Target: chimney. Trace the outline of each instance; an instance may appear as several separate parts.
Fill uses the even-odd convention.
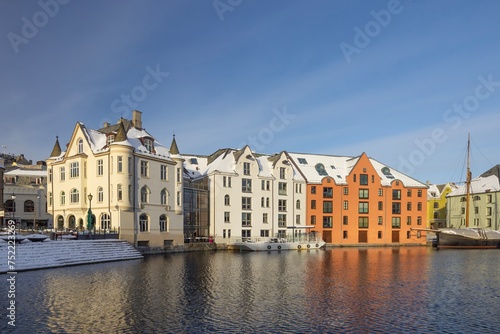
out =
[[[108,122],[104,122],[103,124],[103,128],[106,128],[110,126],[110,123]]]
[[[142,129],[142,118],[141,116],[142,114],[143,113],[137,110],[133,110],[132,113],[132,121],[135,127],[139,129]]]

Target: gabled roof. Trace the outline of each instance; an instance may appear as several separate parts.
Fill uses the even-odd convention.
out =
[[[471,180],[471,185],[470,194],[479,194],[483,193],[496,192],[500,191],[499,178],[494,175],[484,177],[480,176]],[[447,195],[447,197],[462,196],[466,194],[466,184],[462,184],[455,189]]]

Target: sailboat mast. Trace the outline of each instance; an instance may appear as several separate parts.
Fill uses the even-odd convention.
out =
[[[469,216],[470,196],[471,181],[470,160],[470,134],[468,134],[467,155],[467,165],[466,186],[466,200],[465,221],[465,227],[469,227]]]

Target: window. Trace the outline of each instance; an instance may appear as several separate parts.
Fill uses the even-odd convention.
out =
[[[177,191],[176,196],[176,204],[177,206],[181,206],[181,192],[179,191]]]
[[[97,160],[97,174],[98,176],[102,176],[103,174],[103,161],[104,160],[101,159]]]
[[[360,185],[368,185],[368,175],[366,174],[360,174]]]
[[[358,227],[361,228],[368,228],[369,226],[368,217],[359,217],[358,220]]]
[[[242,197],[242,209],[245,210],[251,210],[251,197]]]
[[[412,209],[412,204],[413,203],[409,202],[407,204],[407,211],[411,211]]]
[[[323,216],[323,228],[332,228],[333,222],[333,218],[330,216]]]
[[[270,206],[270,200],[268,196],[266,199],[266,207],[269,208]]]
[[[100,218],[100,221],[101,229],[105,230],[109,230],[111,227],[111,222],[110,215],[105,213],[103,213]]]
[[[433,206],[435,209],[439,208],[439,203],[438,202],[434,202]]]
[[[24,203],[24,212],[34,212],[34,202],[31,200],[26,200]]]
[[[343,225],[348,225],[348,216],[343,216]]]
[[[408,216],[407,219],[407,225],[411,225],[412,221],[411,216]]]
[[[181,170],[180,168],[176,168],[176,177],[177,183],[181,183],[182,181],[182,177]]]
[[[316,194],[316,186],[311,186],[311,194]]]
[[[384,202],[380,201],[378,203],[378,210],[383,210],[383,203]]]
[[[142,232],[148,232],[149,230],[149,219],[147,215],[145,214],[141,214],[139,218],[139,231]]]
[[[48,177],[49,179],[50,184],[52,181],[52,176],[53,174],[52,169],[53,168],[49,169],[48,173],[49,175]]]
[[[311,217],[311,225],[316,225],[316,217],[317,216],[313,215]]]
[[[422,211],[422,204],[423,203],[419,202],[417,204],[417,211]]]
[[[73,178],[79,177],[79,162],[74,162],[70,163],[70,177]]]
[[[286,168],[282,167],[280,167],[280,179],[286,179]]]
[[[324,201],[323,204],[323,213],[332,213],[333,209],[333,206],[332,201]]]
[[[97,201],[99,202],[103,202],[104,198],[103,189],[102,187],[98,187],[97,192]]]
[[[60,167],[60,181],[64,181],[65,179],[65,167],[63,166],[64,167]]]
[[[343,231],[343,239],[347,239],[348,237],[348,231]]]
[[[490,194],[487,195],[486,203],[492,203],[492,195]]]
[[[223,176],[223,187],[227,187],[230,188],[231,186],[231,177],[229,177]]]
[[[392,205],[392,213],[395,214],[399,214],[401,213],[401,209],[400,204],[399,202],[393,202]]]
[[[296,184],[295,187],[295,192],[298,193],[302,193],[302,184]]]
[[[263,196],[261,199],[261,207],[265,207],[265,199]]]
[[[343,189],[343,193],[344,195],[348,195],[349,191],[348,192],[348,187],[344,187]]]
[[[252,186],[251,181],[253,180],[249,179],[242,179],[242,192],[244,192],[248,193],[252,191]]]
[[[420,197],[422,197],[422,190],[418,190],[417,192],[417,196]]]
[[[333,188],[329,187],[324,187],[323,190],[323,198],[332,198],[333,196]]]
[[[301,164],[307,164],[307,162],[305,158],[298,158],[298,162]]]
[[[392,217],[392,227],[395,228],[400,228],[401,222],[401,218],[399,217]]]
[[[260,236],[264,238],[270,237],[269,236],[269,230],[260,230]]]
[[[128,172],[130,176],[132,173],[132,159],[130,156],[128,159]]]
[[[378,190],[378,196],[383,196],[383,190],[384,189],[380,188]]]
[[[70,192],[70,202],[73,203],[78,203],[79,201],[79,191],[76,189],[72,189]]]
[[[112,143],[114,142],[115,135],[114,137],[113,133],[112,135],[108,135],[107,140],[107,144],[108,146]]]
[[[83,141],[81,138],[78,142],[78,153],[80,154],[84,152],[83,147]]]
[[[378,216],[378,225],[383,225],[383,217],[382,216]]]
[[[251,230],[242,230],[242,237],[243,239],[247,238],[251,238]],[[228,238],[230,238],[230,230],[228,230]]]
[[[141,189],[141,203],[148,203],[149,201],[149,190],[147,186],[143,186]]]
[[[251,226],[251,213],[247,212],[243,212],[242,215],[242,226]]]
[[[358,213],[369,213],[369,208],[368,204],[370,203],[366,202],[359,202],[358,211]]]
[[[296,225],[300,225],[301,223],[300,215],[296,215],[295,223]]]
[[[226,212],[228,211],[224,212],[224,221],[225,223],[229,223],[230,221],[230,212]]]
[[[286,227],[287,225],[286,220],[286,216],[288,215],[284,214],[278,214],[278,227]]]
[[[311,200],[311,209],[316,209],[316,200]]]
[[[392,199],[395,200],[400,200],[401,198],[401,190],[392,190]]]
[[[300,209],[300,200],[296,200],[296,209]]]
[[[487,216],[491,216],[492,214],[492,207],[487,207],[486,210],[486,214]]]
[[[154,151],[153,150],[153,142],[152,140],[148,138],[144,138],[143,140],[144,144],[144,147],[150,152]]]
[[[159,224],[160,232],[167,232],[169,231],[168,218],[165,214],[162,214],[159,218]]]
[[[325,169],[324,165],[321,163],[319,163],[315,165],[315,168],[317,172],[320,176],[327,176],[328,174]]]
[[[382,231],[378,231],[377,235],[378,237],[378,239],[382,239]]]
[[[369,197],[369,190],[367,189],[359,189],[359,198],[362,199],[368,199]]]
[[[52,206],[53,199],[52,192],[49,192],[48,195],[48,205],[51,206]],[[46,211],[47,213],[47,210]]]
[[[279,199],[278,202],[278,211],[287,211],[287,200]]]
[[[117,159],[117,171],[118,173],[122,173],[123,171],[123,158],[122,156],[118,156]]]
[[[278,185],[278,194],[281,195],[287,195],[287,183],[283,182],[279,182]]]
[[[148,161],[141,160],[140,164],[141,168],[140,173],[142,178],[143,177],[148,177],[149,175],[148,165]]]
[[[267,213],[263,213],[263,223],[267,224],[268,222],[268,215]]]
[[[166,189],[162,189],[160,193],[160,204],[163,205],[167,205],[168,201],[167,199],[168,197],[168,193]]]
[[[354,183],[357,182],[356,174],[353,174],[353,181]]]
[[[250,163],[246,162],[244,162],[243,165],[243,174],[246,175],[250,175]]]
[[[123,185],[119,184],[117,186],[117,200],[119,201],[123,200],[123,191],[122,186]]]
[[[265,180],[261,180],[261,190],[265,190],[265,183],[266,181]]]
[[[411,197],[412,195],[412,191],[413,190],[409,189],[407,191],[407,197]]]
[[[343,208],[344,210],[348,210],[348,203],[350,203],[346,200],[344,200],[343,203]]]

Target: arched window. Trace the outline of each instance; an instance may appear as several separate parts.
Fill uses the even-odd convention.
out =
[[[265,199],[263,196],[261,199],[261,207],[265,207]]]
[[[105,230],[109,230],[111,228],[110,215],[106,213],[103,213],[101,216],[100,221],[101,225],[101,229]]]
[[[317,172],[320,176],[324,176],[328,175],[328,174],[325,169],[324,165],[321,163],[319,163],[315,165],[315,168]]]
[[[226,194],[224,197],[224,204],[227,206],[231,205],[230,204],[230,199],[229,195]]]
[[[297,200],[296,203],[296,209],[300,209],[300,200]]]
[[[477,195],[473,197],[473,200],[480,200],[480,196]]]
[[[149,203],[149,196],[150,192],[147,186],[143,186],[141,189],[141,203]]]
[[[168,217],[164,214],[160,216],[159,221],[160,232],[168,232],[169,230]]]
[[[434,208],[439,208],[439,203],[438,202],[434,202]]]
[[[466,202],[466,197],[461,197],[460,201],[462,202]]]
[[[104,198],[103,192],[103,188],[102,187],[98,187],[97,192],[97,201],[99,202],[103,202]]]
[[[74,215],[70,215],[68,220],[69,224],[68,226],[70,229],[74,229],[76,226],[76,220]]]
[[[34,212],[34,202],[31,200],[26,200],[24,203],[24,212]]]
[[[78,153],[83,153],[83,140],[81,139],[79,139],[78,144]]]
[[[142,232],[148,232],[149,230],[149,219],[147,215],[145,214],[141,214],[139,218],[139,231]]]
[[[65,205],[65,193],[63,190],[60,194],[60,203],[61,205]]]
[[[162,205],[167,205],[168,201],[168,191],[166,189],[162,189],[160,194],[161,204]]]
[[[59,215],[57,218],[57,229],[62,230],[64,227],[64,217]]]
[[[73,203],[78,203],[79,201],[79,191],[77,189],[73,188],[70,193],[70,202]]]

